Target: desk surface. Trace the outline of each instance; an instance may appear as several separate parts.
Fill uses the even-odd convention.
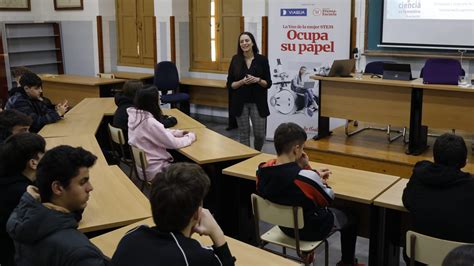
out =
[[[224,161],[247,158],[254,156],[260,153],[260,152],[235,141],[206,128],[195,128],[189,130],[197,135],[197,140],[190,146],[177,150],[181,153],[199,164],[204,164]]]
[[[407,179],[402,179],[397,182],[391,187],[380,195],[374,200],[374,205],[386,208],[407,212],[407,210],[404,206],[402,200],[402,198],[403,192],[409,180]]]
[[[102,98],[86,98],[84,99],[76,105],[69,111],[64,116],[67,117],[73,115],[101,115],[99,114],[108,115],[113,115],[117,107],[116,106],[113,97],[104,97]]]
[[[276,265],[274,266],[283,265],[299,265],[299,264],[258,248],[228,237],[226,239],[232,254],[237,260],[235,265]],[[116,230],[91,239],[91,242],[97,246],[105,255],[111,257],[117,248],[119,242],[126,233],[137,226],[142,225],[154,226],[154,221],[150,218],[145,220],[144,220]],[[209,246],[213,246],[209,237],[194,234],[193,238],[197,240],[202,244]]]
[[[180,84],[194,86],[212,87],[215,88],[226,88],[226,80],[203,79],[197,78],[181,78],[180,80]]]
[[[333,172],[328,181],[328,184],[332,187],[338,198],[369,204],[373,202],[374,199],[388,188],[400,178],[395,176],[381,174],[365,171],[330,165],[310,162],[312,168],[316,169],[323,168],[328,168]],[[261,154],[254,157],[224,169],[223,173],[227,175],[239,177],[252,180],[256,180],[256,171],[258,166],[261,162],[265,162],[276,157],[276,155],[266,154]]]
[[[95,77],[75,75],[66,74],[56,75],[50,75],[44,74],[40,76],[43,82],[50,82],[70,84],[74,84],[90,86],[96,86],[112,84],[122,83],[127,80],[121,79],[112,79]]]
[[[114,74],[116,78],[121,79],[138,80],[142,80],[154,78],[154,74],[148,73],[142,73],[130,72],[125,72],[117,71],[111,73]]]
[[[91,193],[87,206],[83,214],[83,218],[79,224],[79,229],[83,232],[88,232],[118,227],[126,225],[151,217],[151,210],[148,200],[120,169],[115,166],[111,167],[107,165],[101,150],[97,143],[94,136],[80,136],[57,138],[50,138],[46,139],[48,149],[60,145],[65,144],[73,146],[80,146],[96,155],[98,159],[96,163],[90,170],[91,183],[94,189]]]
[[[102,113],[96,113],[92,114],[86,113],[88,114],[71,114],[58,121],[55,123],[45,125],[38,133],[45,138],[54,137],[58,137],[80,135],[87,134],[94,135],[102,119]]]

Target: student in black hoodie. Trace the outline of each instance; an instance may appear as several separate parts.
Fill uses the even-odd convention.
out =
[[[28,116],[22,113],[15,110],[7,110],[0,112],[0,147],[7,138],[12,135],[28,132],[29,128],[32,123],[32,119]]]
[[[13,265],[14,251],[14,247],[13,242],[6,232],[6,224],[10,215],[19,202],[28,185],[32,185],[36,178],[35,174],[38,163],[45,150],[45,140],[40,136],[33,133],[20,133],[14,135],[7,139],[6,143],[0,148],[0,251],[0,265],[4,266]]]
[[[341,248],[342,256],[341,261],[336,265],[358,265],[355,256],[355,249],[357,233],[357,228],[354,218],[339,210],[329,207],[335,196],[333,191],[326,182],[331,173],[329,169],[322,169],[318,171],[311,169],[308,161],[308,157],[303,150],[307,135],[303,128],[294,123],[282,123],[276,130],[274,136],[274,143],[278,158],[260,164],[257,171],[257,193],[264,198],[278,204],[292,206],[299,206],[303,207],[304,223],[304,228],[298,230],[301,240],[315,241],[324,239],[334,231],[341,231]],[[289,236],[294,237],[294,229],[281,227],[282,231]],[[308,258],[311,260],[311,253]]]
[[[447,133],[437,138],[433,147],[433,151],[434,163],[429,161],[420,161],[415,166],[411,177],[403,193],[403,201],[404,205],[410,212],[413,228],[417,232],[438,238],[454,241],[474,243],[474,214],[473,210],[474,202],[474,179],[471,174],[460,170],[466,165],[467,157],[467,147],[462,137]]]
[[[29,131],[38,132],[44,125],[57,122],[64,115],[68,108],[67,101],[56,105],[55,109],[50,109],[46,103],[41,99],[42,89],[42,80],[35,74],[31,72],[27,73],[24,73],[20,80],[21,87],[13,89],[14,94],[9,98],[5,108],[6,110],[13,109],[17,110],[31,117],[33,121]]]
[[[7,223],[7,231],[14,241],[15,247],[15,263],[19,266],[60,266],[69,265],[82,266],[107,265],[108,260],[97,247],[93,245],[85,235],[77,229],[82,213],[86,206],[91,192],[93,188],[89,179],[89,170],[98,158],[93,154],[79,147],[75,148],[63,145],[54,148],[46,152],[38,165],[36,173],[37,177],[36,182],[38,187],[28,186],[18,205],[12,213]]]
[[[219,265],[223,266],[234,265],[234,259],[231,254],[221,229],[208,210],[202,207],[202,202],[210,186],[210,180],[199,165],[187,163],[176,163],[168,167],[165,171],[158,174],[154,180],[150,200],[155,227],[140,226],[126,234],[120,242],[112,258],[112,265],[117,266],[133,265],[150,266],[187,265],[204,266]],[[198,242],[190,237],[194,233],[209,236],[215,245],[211,248],[204,247]]]
[[[122,92],[115,95],[115,104],[117,105],[117,109],[114,115],[113,120],[113,126],[122,129],[125,139],[125,143],[129,142],[128,141],[128,114],[126,109],[130,107],[134,107],[134,99],[137,91],[143,87],[143,83],[140,81],[134,80],[130,80],[125,82],[122,88]]]

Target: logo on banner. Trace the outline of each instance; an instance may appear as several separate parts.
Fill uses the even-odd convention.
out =
[[[319,9],[321,8],[314,8],[312,12],[314,16],[337,16],[337,11],[335,9],[327,8]]]
[[[307,9],[305,8],[284,8],[280,9],[280,16],[307,16]]]
[[[398,6],[399,11],[397,11],[401,14],[414,15],[419,15],[421,12],[421,0],[404,0],[400,2]]]

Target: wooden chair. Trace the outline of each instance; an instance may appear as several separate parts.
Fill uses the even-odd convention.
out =
[[[138,179],[142,182],[141,188],[141,191],[144,191],[145,186],[151,186],[151,182],[147,176],[146,171],[146,167],[148,166],[148,162],[147,160],[145,151],[136,147],[132,145],[130,145],[135,164],[136,167],[138,165],[141,169],[143,177],[143,180],[139,178],[138,173],[137,175]],[[138,172],[138,167],[137,170]]]
[[[112,73],[99,73],[96,75],[100,78],[102,78],[115,79],[115,75]]]
[[[441,265],[444,259],[450,251],[460,246],[468,244],[468,243],[457,242],[453,241],[445,240],[425,235],[412,231],[407,231],[406,236],[406,246],[407,254],[410,259],[410,266],[414,266],[416,261],[422,263],[430,265]]]
[[[301,241],[299,235],[299,229],[303,229],[304,225],[303,212],[301,207],[291,206],[287,206],[276,204],[264,199],[256,194],[251,195],[256,234],[256,238],[260,248],[283,256],[289,258],[295,259],[305,264],[303,265],[310,265],[314,257],[314,250],[323,243],[325,244],[325,265],[328,266],[328,244],[326,239],[319,241]],[[275,225],[268,231],[263,234],[260,234],[260,229],[259,222],[262,221]],[[279,226],[294,228],[295,238],[289,237],[280,230]],[[268,243],[274,244],[282,247],[282,254],[265,248]],[[286,248],[295,249],[299,257],[300,258],[296,258],[286,255]]]
[[[108,123],[109,134],[111,142],[111,147],[113,151],[114,156],[118,159],[119,163],[123,163],[129,167],[130,169],[129,177],[132,178],[134,171],[138,175],[133,158],[128,158],[126,151],[128,151],[128,156],[131,156],[130,146],[125,142],[125,138],[122,129],[114,127]],[[118,151],[117,149],[118,146]]]

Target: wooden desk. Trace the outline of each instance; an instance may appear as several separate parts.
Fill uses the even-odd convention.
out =
[[[413,82],[415,88],[423,89],[423,101],[422,124],[434,128],[452,129],[465,130],[470,132],[474,132],[474,126],[472,114],[474,114],[474,87],[464,88],[454,85],[423,84],[420,79]]]
[[[66,117],[73,115],[75,116],[80,114],[84,115],[89,114],[94,115],[98,114],[102,114],[106,116],[113,116],[117,108],[114,101],[114,97],[106,97],[102,98],[87,98],[82,101],[77,105],[70,110],[65,116]],[[180,111],[179,109],[174,108],[172,109],[162,109],[164,115],[169,115],[175,117],[178,121],[177,125],[171,128],[182,129],[188,129],[205,127],[206,126],[194,119]]]
[[[154,74],[148,73],[142,73],[130,72],[126,72],[117,71],[111,73],[114,74],[116,78],[120,79],[135,80],[140,80],[147,84],[149,83],[153,84]]]
[[[45,125],[38,133],[45,138],[54,137],[81,135],[87,134],[91,135],[95,134],[101,122],[102,118],[102,114],[100,113],[93,114],[89,113],[84,114],[71,114],[56,122],[51,124]]]
[[[237,260],[235,265],[276,265],[274,266],[283,265],[299,265],[299,264],[258,248],[228,237],[226,237],[227,242],[232,254]],[[114,254],[119,242],[126,233],[138,226],[143,225],[154,226],[154,221],[150,218],[136,223],[116,230],[91,239],[91,242],[97,246],[105,255],[110,257]],[[197,240],[203,245],[212,246],[212,242],[208,236],[200,236],[194,233],[193,238]]]
[[[328,183],[333,189],[336,194],[337,198],[367,204],[371,204],[377,196],[378,196],[396,182],[400,177],[393,176],[370,172],[331,165],[310,162],[311,167],[315,169],[324,168],[329,168],[332,172],[332,174],[328,180]],[[224,169],[223,174],[234,176],[251,180],[256,180],[256,171],[258,166],[261,162],[265,162],[276,157],[275,155],[267,154],[263,153]]]
[[[374,205],[381,207],[395,210],[399,211],[408,212],[408,211],[404,206],[402,200],[403,192],[409,180],[407,179],[401,179],[380,195],[374,200]]]
[[[423,84],[421,79],[410,81],[397,81],[371,78],[365,75],[361,80],[350,78],[311,76],[312,79],[319,80],[320,98],[321,102],[319,116],[318,139],[330,135],[329,126],[329,117],[334,117],[401,126],[409,126],[410,138],[407,153],[417,155],[423,153],[427,147],[424,140],[427,136],[423,134],[422,125],[437,128],[453,128],[474,132],[474,125],[471,114],[474,113],[474,89],[448,85]]]
[[[83,213],[83,217],[79,225],[79,229],[83,232],[90,232],[122,226],[151,217],[151,211],[149,203],[147,199],[129,179],[124,173],[120,173],[121,170],[113,166],[108,166],[96,141],[94,136],[88,135],[86,136],[79,136],[59,138],[50,138],[46,139],[48,149],[63,144],[74,146],[80,146],[98,156],[97,162],[90,170],[91,183],[94,189],[91,193],[88,205]]]
[[[201,79],[199,78],[180,78],[181,89],[186,92],[190,94],[190,103],[209,106],[227,108],[229,102],[228,98],[228,94],[226,86],[226,80]]]
[[[103,98],[86,98],[76,105],[69,111],[65,115],[65,117],[72,115],[100,114],[107,115],[113,115],[117,107],[116,106],[113,97],[105,97]]]
[[[254,156],[260,153],[260,152],[235,141],[206,128],[194,128],[189,131],[196,133],[197,140],[190,146],[178,150],[178,151],[198,164],[205,164],[226,161],[247,158]]]
[[[44,86],[42,86],[44,95],[49,98],[55,103],[61,102],[65,99],[67,99],[71,107],[77,104],[85,98],[98,97],[106,97],[112,95],[111,90],[116,87],[121,88],[122,84],[127,80],[119,79],[112,79],[93,77],[73,75],[40,75]]]

